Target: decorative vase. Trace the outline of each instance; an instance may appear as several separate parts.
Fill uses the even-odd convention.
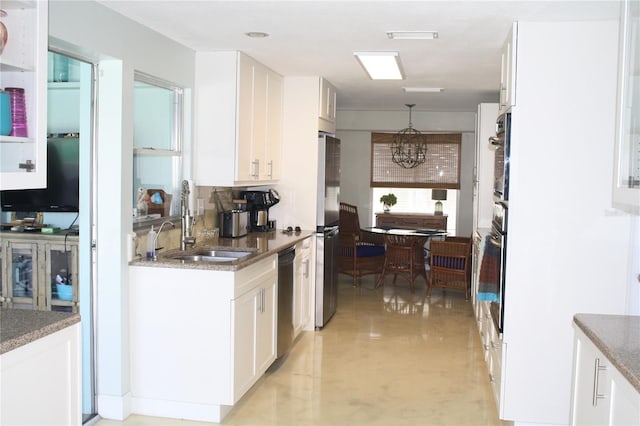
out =
[[[8,30],[6,26],[1,22],[0,23],[0,55],[1,55],[7,43],[8,39]],[[5,10],[0,9],[0,18],[3,18],[7,16],[7,14]]]
[[[391,209],[391,206],[388,204],[384,203],[383,205],[383,209],[384,213],[389,213]]]

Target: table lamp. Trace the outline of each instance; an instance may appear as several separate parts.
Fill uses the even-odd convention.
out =
[[[443,204],[440,200],[446,200],[447,198],[447,190],[445,189],[433,189],[432,192],[432,200],[438,200],[435,204],[435,209],[434,214],[437,215],[443,215]]]

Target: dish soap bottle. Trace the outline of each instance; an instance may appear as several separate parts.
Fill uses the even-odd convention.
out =
[[[155,255],[155,241],[157,234],[154,229],[153,225],[152,225],[150,230],[147,235],[147,248],[146,255],[147,259],[151,260],[154,259]]]

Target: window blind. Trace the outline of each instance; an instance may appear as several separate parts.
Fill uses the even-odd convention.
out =
[[[461,141],[461,134],[423,134],[427,142],[426,162],[411,169],[406,169],[392,162],[391,146],[394,133],[378,133],[372,132],[371,137],[372,146],[371,155],[371,176],[370,183],[371,187],[390,187],[460,189]]]

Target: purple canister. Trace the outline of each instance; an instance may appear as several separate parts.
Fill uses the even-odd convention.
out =
[[[10,88],[8,87],[4,90],[10,94],[10,101],[12,125],[12,130],[10,134],[11,136],[22,137],[28,137],[27,126],[26,106],[25,99],[25,93],[23,88]]]
[[[6,136],[10,134],[12,130],[12,120],[10,102],[10,96],[7,92],[0,90],[0,135]]]

